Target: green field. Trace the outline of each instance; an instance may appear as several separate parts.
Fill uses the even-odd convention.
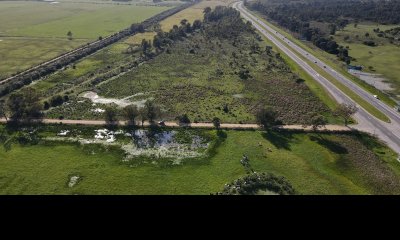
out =
[[[164,159],[152,159],[137,157],[127,162],[122,161],[124,155],[117,149],[107,146],[53,142],[43,142],[38,145],[28,146],[13,145],[10,151],[6,152],[0,147],[0,194],[209,194],[222,190],[224,184],[247,174],[239,161],[245,153],[249,158],[252,168],[257,172],[270,172],[286,178],[300,194],[399,194],[400,178],[400,165],[395,159],[395,154],[365,135],[356,136],[342,135],[328,135],[277,133],[266,134],[258,131],[227,131],[225,138],[219,138],[223,142],[212,151],[208,157],[183,160],[179,165],[166,164]],[[68,186],[69,178],[75,175],[81,176],[81,181],[73,187]],[[215,134],[215,131],[206,131],[210,134]]]
[[[51,4],[47,2],[0,1],[0,23],[8,23],[0,25],[0,54],[2,61],[0,68],[0,77],[4,77],[53,57],[60,53],[70,50],[87,42],[95,40],[100,36],[107,36],[131,25],[132,23],[139,22],[152,16],[169,8],[169,7],[127,5],[107,4],[94,4],[90,1],[82,3],[70,2],[61,2],[57,4]],[[67,32],[72,31],[72,40],[67,40]]]
[[[388,39],[376,36],[378,35],[372,30],[378,28],[383,31],[399,26],[395,25],[360,24],[359,23],[355,29],[354,25],[350,24],[342,31],[338,31],[335,35],[335,39],[340,45],[349,46],[349,55],[357,59],[352,63],[355,65],[364,65],[364,71],[382,74],[392,86],[395,90],[392,92],[396,95],[400,95],[400,46],[390,43]],[[362,44],[363,40],[372,40],[379,46],[372,47]],[[368,69],[369,65],[373,67],[375,71],[371,71]],[[364,36],[367,33],[371,34],[368,38]],[[350,39],[344,40],[345,35]]]

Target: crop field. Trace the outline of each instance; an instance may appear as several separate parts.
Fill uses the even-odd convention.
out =
[[[94,144],[69,143],[64,141],[42,140],[38,145],[22,145],[14,144],[7,153],[2,146],[0,150],[0,194],[209,194],[222,190],[224,184],[247,174],[240,161],[244,154],[248,156],[252,168],[257,172],[270,172],[286,178],[300,194],[398,194],[400,183],[400,167],[393,152],[379,144],[375,144],[375,140],[365,135],[351,135],[286,133],[251,131],[226,131],[219,135],[212,131],[178,130],[179,142],[186,142],[185,138],[194,134],[209,140],[207,154],[192,158],[186,158],[176,161],[158,155],[146,156],[137,155],[127,160],[126,153],[114,145],[103,140]],[[74,128],[62,139],[80,132],[81,138],[91,140],[95,134],[95,128]],[[56,137],[60,129],[70,129],[66,126],[54,126],[42,131],[41,134],[46,137]],[[116,142],[126,143],[132,140],[116,135]],[[74,176],[80,178],[75,184],[72,180]]]
[[[382,74],[392,86],[396,90],[392,91],[397,95],[400,95],[400,65],[398,64],[400,61],[400,46],[390,43],[388,39],[376,36],[378,35],[372,30],[378,28],[383,31],[399,26],[392,25],[362,24],[358,24],[356,28],[352,25],[348,25],[345,29],[336,33],[335,38],[340,45],[347,46],[349,47],[349,54],[356,59],[353,63],[355,65],[363,65],[365,71],[375,73]],[[378,45],[374,47],[364,45],[362,42],[366,40],[372,40]],[[372,66],[374,71],[369,70],[369,66]],[[369,37],[364,36],[366,33],[370,33]],[[349,39],[344,40],[345,37]]]
[[[48,2],[0,1],[0,23],[8,22],[5,24],[0,24],[0,54],[2,61],[0,68],[0,77],[4,78],[6,76],[53,57],[60,53],[73,49],[87,42],[95,40],[100,36],[107,36],[129,26],[133,23],[141,21],[169,8],[170,7],[105,4],[95,4],[89,1],[84,3],[68,2],[61,1],[55,5]],[[72,32],[72,40],[68,40],[67,32]]]

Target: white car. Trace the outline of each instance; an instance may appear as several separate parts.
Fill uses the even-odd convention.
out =
[[[380,98],[376,95],[373,95],[374,98],[378,99]]]

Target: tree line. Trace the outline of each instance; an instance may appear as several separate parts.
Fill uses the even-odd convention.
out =
[[[280,25],[295,33],[299,34],[301,38],[311,42],[321,49],[331,54],[337,55],[339,59],[349,64],[352,58],[348,55],[348,50],[332,39],[329,35],[334,35],[336,31],[342,29],[348,24],[352,22],[356,23],[360,21],[371,21],[383,24],[396,24],[400,22],[400,1],[391,0],[387,1],[365,0],[311,0],[307,1],[299,0],[258,0],[254,2],[246,2],[246,6],[253,10],[259,11]],[[327,23],[328,32],[323,30],[310,24],[312,22],[320,22]]]
[[[55,60],[46,63],[33,68],[21,74],[17,74],[6,82],[0,85],[0,97],[4,96],[15,90],[27,85],[40,78],[56,71],[78,60],[103,48],[133,34],[144,32],[146,28],[147,28],[172,15],[196,3],[197,2],[189,2],[175,8],[167,10],[152,17],[138,24],[133,24],[128,28],[122,30],[108,37],[100,39],[95,42],[86,44],[86,45],[62,55]]]

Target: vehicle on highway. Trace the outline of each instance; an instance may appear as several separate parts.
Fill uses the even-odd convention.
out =
[[[313,62],[316,63],[317,63],[317,61]]]
[[[374,98],[378,99],[380,98],[376,95],[373,95]]]
[[[326,66],[322,66],[325,68],[326,68]]]
[[[163,120],[161,121],[160,122],[159,120],[158,125],[163,126],[165,126],[165,121]]]

